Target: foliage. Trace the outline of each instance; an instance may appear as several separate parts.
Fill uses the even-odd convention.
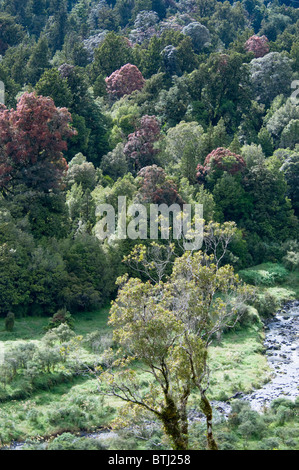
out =
[[[210,399],[227,399],[240,390],[248,393],[268,379],[266,356],[261,355],[262,325],[258,317],[272,315],[284,301],[298,297],[298,78],[299,50],[298,10],[292,2],[280,1],[268,4],[260,0],[226,1],[96,0],[0,0],[0,98],[6,105],[0,104],[0,311],[7,361],[0,366],[1,442],[51,435],[110,426],[120,401],[110,396],[111,409],[96,394],[95,379],[77,373],[105,366],[105,346],[116,353],[120,342],[126,342],[127,330],[134,336],[135,345],[125,344],[127,357],[111,372],[126,375],[135,392],[163,418],[132,406],[122,410],[117,437],[107,442],[107,448],[170,449],[169,434],[177,447],[186,447],[186,409],[182,393],[183,388],[189,409],[200,405],[208,421],[212,419]],[[184,254],[181,240],[161,240],[152,247],[149,242],[112,237],[102,243],[97,237],[100,224],[97,208],[102,203],[118,207],[118,196],[125,196],[127,203],[166,205],[203,204],[204,226],[202,252]],[[219,449],[297,449],[296,405],[278,401],[260,417],[245,406],[234,404],[232,420],[215,422],[208,438],[210,449],[217,441]],[[148,341],[132,322],[123,325],[124,333],[116,345],[107,331],[106,318],[92,311],[120,297],[127,289],[134,301],[127,302],[128,314],[147,302],[153,315],[146,330]],[[241,272],[239,276],[255,286],[255,299],[247,305],[232,306],[234,295],[217,292],[210,307],[204,293],[224,286],[226,279],[238,283],[230,265]],[[142,352],[152,345],[165,354],[170,389],[163,395],[164,378],[143,371],[141,361],[130,362],[132,349]],[[233,314],[231,323],[212,337],[208,349],[188,325],[188,337],[175,334],[190,317],[205,321],[205,332],[223,315],[222,301]],[[33,448],[94,448],[92,442],[66,436],[52,442],[30,443]],[[188,425],[188,447],[196,449],[206,448],[205,423],[190,419]],[[186,357],[191,357],[198,373],[204,367],[203,379],[195,384]],[[12,332],[5,330],[5,320],[9,311],[16,318]],[[116,291],[115,278],[127,274],[132,277]],[[44,329],[54,320],[62,324],[49,330],[43,339]],[[74,332],[78,330],[91,335],[83,340]],[[76,318],[73,331],[64,322]],[[171,426],[165,419],[173,411]],[[212,374],[207,391],[210,364]],[[229,328],[242,315],[242,321]]]
[[[236,154],[228,149],[222,148],[224,147],[219,147],[208,154],[204,161],[204,165],[197,165],[197,171],[196,176],[199,182],[204,182],[207,177],[211,180],[214,180],[218,177],[224,172],[228,172],[229,174],[234,175],[239,172],[243,171],[246,165],[244,160],[241,156]]]
[[[292,80],[292,75],[291,60],[284,54],[276,52],[271,52],[262,57],[251,60],[250,66],[251,78],[254,92],[257,100],[263,103],[268,107],[273,99],[283,91],[288,89]],[[273,75],[273,69],[275,72]]]
[[[127,64],[114,72],[108,77],[105,79],[107,86],[108,93],[119,98],[125,95],[130,95],[134,91],[143,89],[144,84],[144,80],[142,75],[138,68],[134,65],[130,64]]]
[[[167,178],[164,170],[156,165],[148,166],[141,169],[138,173],[138,177],[141,178],[140,188],[138,194],[139,198],[143,203],[166,204],[169,206],[173,204],[178,204],[182,206],[184,202],[179,194],[176,186],[174,182]]]
[[[149,164],[155,163],[155,158],[159,151],[154,145],[159,140],[160,134],[160,127],[156,116],[152,116],[144,115],[141,119],[138,127],[134,133],[129,134],[127,143],[124,148],[124,153],[126,156],[130,167],[136,171]]]
[[[50,329],[57,328],[59,325],[64,324],[68,325],[69,327],[73,327],[74,322],[72,317],[70,313],[65,308],[57,311],[50,320],[49,322],[48,329]]]
[[[260,37],[256,35],[253,35],[246,41],[245,46],[246,50],[254,53],[255,58],[263,57],[265,55],[269,52],[269,42],[267,37],[266,36],[262,36]]]
[[[67,168],[62,152],[67,149],[65,139],[74,135],[74,131],[69,126],[71,118],[66,108],[56,108],[51,98],[38,97],[34,94],[25,93],[18,102],[16,110],[2,109],[0,113],[0,126],[2,154],[0,166],[1,184],[2,192],[18,183],[41,190],[47,190],[55,188],[59,183]]]

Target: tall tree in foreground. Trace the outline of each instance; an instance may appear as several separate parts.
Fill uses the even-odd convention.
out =
[[[153,280],[144,283],[140,279],[124,277],[119,279],[120,288],[116,299],[112,306],[109,323],[114,329],[114,339],[120,348],[116,352],[107,351],[106,356],[107,369],[101,376],[103,393],[120,398],[135,408],[150,411],[161,421],[165,434],[171,441],[174,450],[188,450],[188,424],[187,405],[192,390],[197,389],[200,396],[202,410],[206,416],[208,449],[216,450],[217,446],[212,429],[212,410],[207,394],[209,383],[208,348],[214,337],[220,335],[224,329],[235,324],[238,318],[241,305],[249,294],[248,288],[242,285],[230,265],[218,267],[213,255],[206,255],[202,250],[194,253],[188,252],[175,260],[172,274],[164,280],[162,275],[158,276],[159,281],[153,284]],[[167,268],[167,263],[149,262],[143,245],[139,249],[135,249],[129,259],[136,264],[144,265],[143,273],[154,270],[155,266]],[[147,388],[141,387],[140,372],[147,375]],[[153,248],[158,258],[165,247],[158,250],[156,244]]]

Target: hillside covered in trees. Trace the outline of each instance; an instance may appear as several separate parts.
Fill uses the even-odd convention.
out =
[[[252,340],[261,346],[264,322],[287,301],[298,299],[299,241],[299,3],[295,0],[245,0],[239,1],[193,0],[0,0],[0,79],[6,91],[0,109],[0,319],[3,325],[2,341],[16,340],[16,358],[0,363],[0,403],[34,396],[35,391],[67,382],[64,370],[74,379],[80,368],[99,369],[94,366],[95,340],[100,331],[93,312],[106,312],[98,315],[105,335],[100,341],[110,349],[101,352],[101,372],[106,383],[105,394],[130,403],[126,424],[115,418],[115,404],[102,405],[103,411],[92,424],[86,417],[65,425],[58,416],[37,425],[38,415],[20,420],[30,422],[38,432],[12,426],[14,410],[3,407],[1,443],[65,430],[74,431],[106,426],[115,419],[116,427],[130,428],[130,419],[152,413],[158,424],[148,441],[165,449],[219,448],[241,448],[264,435],[264,448],[298,448],[298,439],[287,445],[266,434],[267,420],[282,426],[294,419],[298,404],[274,404],[268,417],[252,417],[244,404],[235,403],[229,423],[230,430],[219,428],[215,436],[209,431],[213,416],[209,398],[225,400],[240,390],[235,382],[228,387],[227,369],[209,394],[209,346],[230,340],[231,329],[245,335],[246,349]],[[101,221],[98,206],[109,203],[117,210],[119,197],[125,197],[127,205],[203,205],[204,233],[202,250],[187,254],[178,241],[120,238],[100,239]],[[198,430],[187,440],[188,403],[198,399],[208,429],[206,442]],[[241,386],[246,393],[264,382],[268,367],[263,363],[263,375]],[[260,432],[237,430],[251,419],[264,420]],[[79,347],[88,355],[79,368],[71,356]],[[135,364],[134,360],[150,369],[151,378],[144,377]],[[38,326],[31,339],[26,327],[37,319]],[[113,341],[107,332],[107,311],[112,301],[108,327],[115,330]],[[139,392],[126,394],[133,376]],[[216,348],[212,354],[211,371],[217,373]],[[37,352],[31,344],[34,337],[44,345]],[[279,421],[280,405],[291,412]],[[141,315],[141,306],[151,313],[147,319]],[[77,321],[80,339],[72,333]],[[114,373],[120,365],[129,370]],[[26,329],[23,338],[17,323]],[[90,317],[91,330],[84,326]],[[169,425],[168,413],[175,416]],[[116,447],[124,445],[120,437]]]

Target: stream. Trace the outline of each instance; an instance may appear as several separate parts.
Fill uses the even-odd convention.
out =
[[[256,390],[249,394],[237,393],[233,398],[245,400],[250,402],[252,409],[261,412],[276,398],[286,398],[293,401],[299,394],[299,300],[287,302],[282,309],[277,312],[275,316],[265,322],[265,338],[264,345],[269,365],[273,371],[273,376],[271,381],[267,383],[261,388]],[[117,436],[113,432],[105,430],[92,433],[84,432],[82,435],[90,438],[103,440]],[[228,416],[231,408],[228,402],[212,402],[213,409],[221,416]],[[196,410],[190,410],[189,417],[190,422],[204,419],[203,415]],[[20,450],[27,442],[14,442],[6,449],[13,450]]]
[[[266,349],[266,353],[269,364],[273,371],[273,376],[272,380],[259,389],[248,395],[241,396],[242,399],[250,401],[251,407],[259,412],[265,407],[269,406],[270,402],[276,398],[281,397],[294,401],[299,394],[299,301],[293,301],[286,304],[265,326],[266,332],[264,345]]]

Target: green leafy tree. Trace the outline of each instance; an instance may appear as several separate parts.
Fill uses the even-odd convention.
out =
[[[204,131],[202,127],[195,122],[188,123],[182,120],[181,122],[167,131],[167,135],[165,141],[165,152],[168,162],[170,162],[170,168],[174,165],[179,168],[180,174],[188,179],[190,183],[195,183],[196,179],[196,169],[198,161],[202,161],[204,157],[203,152],[203,137]]]
[[[40,37],[31,54],[27,66],[27,75],[29,83],[35,85],[42,75],[46,69],[50,68],[50,53],[48,45],[48,41],[46,37]]]
[[[212,430],[212,408],[206,395],[208,371],[208,345],[215,334],[220,334],[224,327],[234,324],[238,305],[243,302],[248,292],[240,284],[231,267],[227,266],[217,269],[212,257],[207,257],[200,251],[193,254],[188,253],[175,260],[173,272],[166,281],[160,281],[154,284],[125,276],[119,280],[120,288],[115,302],[113,303],[109,322],[114,329],[114,339],[119,347],[115,357],[112,350],[107,351],[105,360],[108,370],[101,375],[101,382],[105,381],[104,394],[117,396],[132,406],[150,411],[161,421],[165,433],[171,441],[174,450],[188,450],[188,429],[187,406],[191,391],[194,387],[198,390],[201,400],[201,407],[207,419],[207,440],[209,449],[218,449]],[[147,266],[146,247],[140,246],[140,250],[135,250],[130,258]],[[142,391],[138,373],[139,369],[147,373],[148,387],[146,391]],[[216,292],[221,292],[227,300],[216,299]],[[147,267],[155,270],[155,262]]]
[[[6,51],[9,47],[13,46],[21,42],[24,36],[24,30],[20,24],[16,23],[15,18],[7,14],[3,14],[1,11],[0,16],[0,22],[1,26],[0,33],[0,55],[4,55]]]
[[[99,74],[109,76],[116,70],[120,69],[124,65],[128,63],[132,63],[132,53],[131,48],[128,44],[124,37],[119,36],[113,32],[109,32],[98,48],[95,51],[94,58],[94,62],[92,68],[92,77],[94,82]]]
[[[67,79],[62,77],[57,69],[50,69],[45,72],[35,86],[35,89],[38,95],[42,95],[46,97],[51,97],[57,107],[65,107],[70,108],[72,104],[72,93],[68,85]]]

